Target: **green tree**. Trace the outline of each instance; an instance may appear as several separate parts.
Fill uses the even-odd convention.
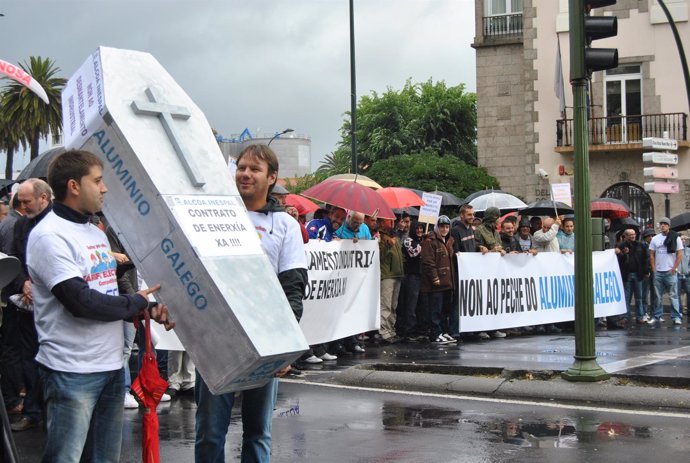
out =
[[[317,169],[316,174],[323,175],[324,178],[334,175],[346,173],[350,173],[352,169],[350,150],[338,149],[336,151],[326,156]]]
[[[421,153],[400,155],[376,162],[367,172],[368,176],[383,186],[402,186],[432,192],[436,190],[452,193],[460,198],[463,198],[474,192],[482,189],[499,188],[499,182],[483,168],[470,165],[455,157],[441,156],[431,151]]]
[[[5,89],[1,103],[0,111],[6,115],[8,121],[14,128],[19,130],[19,137],[31,147],[31,161],[39,155],[39,141],[50,133],[57,135],[61,133],[62,125],[61,92],[66,83],[66,79],[55,76],[61,71],[50,58],[32,57],[28,63],[20,63],[20,67],[34,78],[45,90],[49,100],[49,104],[45,104],[39,97],[22,84],[14,81],[9,81]]]
[[[390,88],[381,95],[374,92],[369,96],[363,96],[360,100],[357,111],[357,149],[358,163],[363,173],[378,161],[405,154],[424,152],[446,157],[454,157],[472,165],[476,165],[476,95],[465,91],[465,84],[449,87],[442,80],[434,83],[431,79],[427,82],[412,84],[409,79],[402,90],[396,91]],[[350,154],[350,119],[344,121],[341,131],[341,140],[335,154],[343,153]]]
[[[26,144],[20,140],[19,131],[16,127],[10,124],[7,116],[0,111],[0,151],[4,151],[6,155],[5,179],[11,179],[13,174],[13,167],[14,155],[21,144],[25,150]],[[0,93],[0,105],[4,95]]]

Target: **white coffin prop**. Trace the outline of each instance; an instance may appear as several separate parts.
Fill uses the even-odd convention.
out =
[[[98,155],[104,162],[104,179],[108,188],[103,210],[148,284],[163,283],[156,299],[168,305],[177,325],[175,330],[211,391],[217,393],[256,387],[266,382],[277,370],[293,361],[308,347],[244,206],[205,116],[160,64],[148,53],[100,47],[69,80],[62,97],[65,147],[87,150]]]

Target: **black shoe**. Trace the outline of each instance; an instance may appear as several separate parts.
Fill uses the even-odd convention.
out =
[[[293,365],[292,364],[291,368],[286,375],[287,376],[301,376],[303,375],[303,371],[301,369],[297,368]]]
[[[171,388],[167,388],[165,392],[167,394],[171,397],[171,399],[175,398],[175,396],[180,392],[176,389]],[[193,389],[192,390],[193,392]]]
[[[27,417],[23,417],[10,425],[12,431],[17,432],[23,431],[34,428],[40,427],[42,424],[41,420],[36,421],[31,419]]]

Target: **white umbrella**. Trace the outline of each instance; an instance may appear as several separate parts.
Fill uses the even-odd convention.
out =
[[[491,207],[496,207],[502,212],[508,212],[521,209],[528,206],[518,198],[510,194],[502,192],[491,192],[493,193],[484,194],[473,199],[468,203],[473,207],[476,212],[482,212]]]

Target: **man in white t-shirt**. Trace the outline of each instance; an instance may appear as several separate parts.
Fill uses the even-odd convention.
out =
[[[129,295],[118,295],[115,268],[96,266],[111,254],[106,235],[91,222],[91,216],[101,209],[106,188],[102,175],[103,162],[96,156],[86,151],[68,151],[55,159],[48,169],[48,179],[55,196],[54,208],[30,233],[27,249],[27,265],[32,284],[35,320],[40,348],[36,357],[44,390],[47,418],[47,439],[43,462],[120,461],[124,393],[123,380],[123,320],[131,320],[149,307],[148,295],[159,289],[160,285]],[[169,329],[174,325],[168,322],[167,308],[163,305],[150,308],[151,315]]]
[[[267,145],[249,145],[238,155],[235,182],[259,236],[262,247],[272,265],[298,322],[302,314],[302,300],[307,281],[307,265],[304,244],[298,222],[285,212],[270,194],[278,175],[278,160],[274,152]],[[198,372],[194,397],[197,401],[195,459],[197,463],[225,463],[224,448],[235,397],[234,393],[212,395]],[[242,391],[242,410],[243,436],[241,461],[266,462],[270,461],[272,415],[277,394],[278,381],[274,378],[263,387]],[[289,370],[289,366],[276,373],[277,378],[285,375]]]
[[[654,288],[656,296],[656,302],[652,317],[648,323],[653,324],[662,322],[663,306],[663,293],[667,289],[672,308],[671,315],[674,325],[681,325],[682,314],[679,309],[677,294],[677,272],[683,256],[683,243],[677,232],[670,230],[670,221],[668,217],[663,217],[658,221],[661,232],[652,238],[649,246],[650,254],[650,264],[654,274]]]

